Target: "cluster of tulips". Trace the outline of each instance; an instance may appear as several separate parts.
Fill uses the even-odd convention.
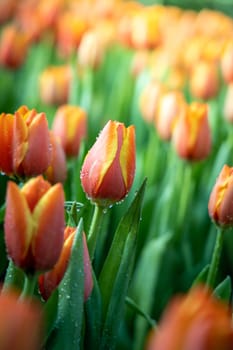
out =
[[[121,350],[229,350],[233,349],[232,294],[233,262],[233,195],[232,191],[233,173],[233,19],[220,12],[206,9],[200,11],[184,10],[175,6],[155,5],[147,6],[135,1],[111,0],[1,0],[0,5],[0,216],[0,279],[0,350],[76,350],[80,349]]]

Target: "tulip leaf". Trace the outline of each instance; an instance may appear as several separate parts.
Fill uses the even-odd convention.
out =
[[[231,284],[231,280],[229,276],[227,276],[215,289],[213,293],[215,296],[221,300],[228,302],[230,301],[231,294],[232,290]]]
[[[58,308],[58,312],[55,327],[49,339],[49,349],[56,350],[62,350],[66,349],[73,350],[77,350],[81,348],[81,334],[83,323],[84,288],[84,279],[83,256],[83,224],[81,219],[77,228],[74,240],[69,264],[64,277],[58,289],[59,293]]]
[[[111,297],[115,282],[116,277],[121,264],[125,246],[128,237],[130,234],[131,240],[135,240],[138,228],[141,215],[141,210],[143,197],[145,189],[146,181],[145,179],[139,191],[136,194],[134,199],[129,208],[125,214],[122,218],[117,228],[107,257],[104,263],[99,279],[99,284],[102,297],[103,301],[103,317],[105,317],[107,312],[108,307]],[[133,252],[129,252],[130,256]],[[134,249],[134,244],[131,248]]]
[[[49,337],[54,327],[57,315],[58,301],[58,288],[56,288],[45,304],[44,307],[45,326],[44,335],[44,344],[46,341]]]
[[[93,282],[93,288],[92,292],[90,296],[87,300],[85,304],[86,321],[85,326],[85,334],[87,335],[85,338],[85,349],[99,349],[100,340],[101,332],[102,307],[102,301],[99,286],[94,271],[92,272]]]
[[[23,271],[14,264],[12,260],[9,260],[9,263],[7,268],[5,277],[4,282],[3,289],[12,288],[16,288],[20,290],[22,290],[24,283],[24,279],[25,275]]]
[[[202,269],[194,280],[192,284],[192,287],[194,287],[199,284],[204,284],[206,283],[209,271],[210,264],[209,266],[209,264],[207,265]]]

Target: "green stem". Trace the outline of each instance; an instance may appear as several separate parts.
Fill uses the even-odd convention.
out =
[[[37,272],[32,275],[27,274],[25,273],[24,287],[23,288],[22,292],[20,296],[20,299],[24,299],[29,297],[33,295],[34,293],[34,292],[38,277],[38,273]]]
[[[95,204],[93,217],[92,220],[88,236],[88,247],[91,260],[93,260],[96,246],[97,240],[102,223],[103,219],[103,216],[106,210],[106,209],[101,207],[97,204]]]
[[[139,307],[131,298],[127,297],[125,299],[126,304],[130,306],[133,309],[140,315],[145,318],[146,322],[147,321],[151,328],[155,328],[157,327],[156,325],[156,321],[154,320],[147,314],[142,310]]]
[[[219,265],[220,259],[223,243],[224,231],[222,228],[218,228],[216,240],[211,262],[209,272],[207,278],[207,283],[206,281],[208,287],[212,288],[214,287],[218,269]]]

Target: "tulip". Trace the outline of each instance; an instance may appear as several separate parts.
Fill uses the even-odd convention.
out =
[[[104,127],[95,143],[86,155],[81,171],[81,183],[84,191],[93,202],[97,203],[101,206],[108,206],[115,202],[122,200],[128,193],[133,183],[135,170],[135,134],[134,125],[127,128],[123,125],[125,124],[110,120]]]
[[[42,296],[46,301],[55,289],[59,284],[63,278],[68,266],[72,248],[73,242],[75,236],[76,228],[74,227],[66,226],[64,233],[64,240],[62,252],[58,261],[53,269],[40,276],[39,277],[39,289]],[[83,245],[84,277],[84,301],[86,301],[91,293],[93,286],[91,266],[88,250],[86,242],[86,237],[83,233]]]
[[[153,331],[149,336],[145,350],[191,350],[195,349],[210,350],[231,350],[233,347],[233,330],[230,311],[227,305],[217,299],[208,291],[203,287],[197,287],[184,296],[175,297],[170,303],[165,311],[157,330]]]
[[[86,112],[81,108],[77,106],[67,105],[61,105],[58,109],[55,115],[52,127],[53,132],[60,138],[61,144],[67,156],[77,156],[79,153],[80,145],[82,141],[86,135],[87,119]]]
[[[66,179],[67,175],[67,167],[65,154],[63,148],[59,139],[53,132],[54,131],[50,131],[50,141],[52,148],[52,155],[50,164],[46,171],[44,175],[45,175],[47,179],[50,183],[54,184],[58,182],[64,183]]]
[[[82,67],[89,67],[93,69],[97,69],[99,67],[103,60],[104,56],[104,42],[103,42],[101,37],[97,31],[91,30],[93,31],[89,31],[84,34],[79,45],[77,53],[78,57],[78,64]]]
[[[0,65],[1,65],[10,69],[17,69],[23,64],[27,54],[28,48],[28,41],[26,33],[21,32],[15,27],[13,25],[9,25],[3,29],[1,36],[0,43]]]
[[[233,43],[232,41],[228,41],[230,42],[228,43],[223,51],[220,63],[222,75],[226,83],[230,83],[233,82]]]
[[[0,115],[0,151],[1,149],[0,158],[0,171],[5,173],[9,175],[13,173],[13,164],[12,160],[13,148],[13,142],[12,144],[13,136],[13,128],[14,118],[12,114],[7,114],[3,113],[1,114]]]
[[[152,80],[146,85],[141,94],[139,102],[139,106],[141,114],[144,120],[148,123],[152,123],[154,122],[158,107],[159,99],[162,94],[164,89],[160,82],[156,81],[157,80]]]
[[[71,68],[67,65],[60,66],[51,66],[45,69],[41,74],[39,78],[39,87],[40,97],[43,103],[50,105],[59,105],[67,103],[69,95],[70,86],[71,78]]]
[[[7,186],[5,219],[4,226],[6,247],[9,256],[17,266],[30,272],[37,271],[44,271],[50,269],[56,264],[61,252],[63,243],[64,219],[64,192],[61,184],[57,184],[53,186],[47,181],[42,178],[42,175],[28,181],[21,189],[13,182],[9,181]]]
[[[172,141],[175,149],[178,155],[182,158],[189,160],[201,160],[207,157],[211,150],[211,132],[210,127],[208,121],[208,116],[207,105],[203,103],[194,102],[187,106],[186,113],[179,118],[178,118],[173,130]]]
[[[13,16],[16,7],[17,1],[15,0],[1,0],[0,5],[0,22],[1,24],[9,19]]]
[[[13,137],[13,167],[14,173],[20,176],[33,176],[41,174],[48,168],[50,162],[51,156],[49,133],[48,124],[45,113],[37,113],[36,110],[29,110],[26,106],[22,106],[16,111],[14,116]]]
[[[42,331],[43,326],[42,311],[37,302],[30,300],[19,300],[18,294],[14,291],[8,289],[0,294],[0,347],[1,350],[19,349],[22,350],[37,350],[41,349],[43,332]]]
[[[219,226],[225,227],[232,226],[233,222],[233,206],[232,208],[233,194],[232,190],[233,188],[233,167],[229,167],[228,165],[224,165],[218,177],[210,195],[208,206],[209,214],[212,220]]]

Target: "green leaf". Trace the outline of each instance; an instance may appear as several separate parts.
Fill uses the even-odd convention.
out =
[[[144,180],[143,184],[137,193],[134,199],[126,213],[122,218],[118,226],[113,239],[108,255],[106,259],[99,278],[99,284],[102,297],[103,301],[103,318],[105,318],[112,295],[115,282],[119,269],[121,265],[126,243],[128,236],[130,236],[131,241],[135,241],[141,214],[141,209],[143,197],[145,189],[146,180]],[[134,251],[129,251],[129,260]],[[133,243],[132,248],[133,249],[135,248]]]
[[[81,335],[83,323],[84,295],[84,279],[83,256],[83,225],[82,220],[80,220],[75,236],[70,261],[66,273],[58,289],[59,293],[58,312],[54,331],[53,331],[49,340],[49,349],[58,350],[62,350],[66,349],[71,350],[77,350],[81,349],[82,337]]]
[[[161,263],[169,243],[170,243],[171,235],[167,234],[152,240],[147,243],[142,252],[140,260],[138,263],[132,283],[131,293],[130,296],[146,314],[151,314],[152,308],[154,302],[155,294],[156,287],[159,282],[160,273],[161,273],[160,269]],[[147,332],[148,324],[146,320],[137,315],[135,325],[135,334],[134,349],[142,350],[145,334]]]
[[[200,272],[195,279],[192,284],[192,287],[194,287],[199,284],[205,284],[207,280],[209,269],[210,265],[209,264],[205,266]]]
[[[221,300],[228,302],[230,301],[231,293],[232,292],[231,279],[228,275],[215,289],[213,293],[215,296]]]
[[[58,288],[56,288],[45,304],[44,307],[45,326],[44,335],[44,343],[46,343],[46,341],[49,337],[51,333],[54,328],[57,315],[58,305]]]
[[[10,260],[7,268],[5,277],[4,282],[3,289],[11,288],[15,288],[21,290],[22,290],[24,283],[24,279],[25,275],[23,271],[14,264],[12,260]]]

